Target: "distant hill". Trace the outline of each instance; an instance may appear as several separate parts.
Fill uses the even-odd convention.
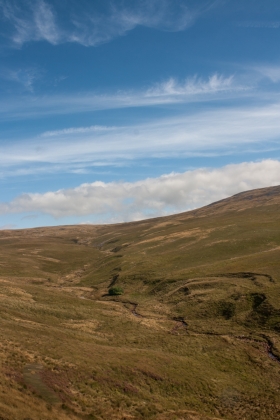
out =
[[[267,205],[280,204],[280,185],[272,187],[257,189],[244,192],[236,194],[229,198],[215,202],[207,206],[203,207],[200,211],[209,211],[209,208],[211,208],[213,212],[223,211],[238,210],[242,210],[256,206],[263,206]]]

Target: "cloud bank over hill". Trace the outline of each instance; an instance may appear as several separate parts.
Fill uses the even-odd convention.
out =
[[[280,162],[276,160],[264,160],[260,162],[247,162],[240,164],[231,164],[218,169],[199,169],[182,173],[173,173],[155,178],[150,178],[135,182],[95,182],[81,185],[75,188],[48,192],[41,194],[35,194],[29,193],[21,195],[9,203],[0,203],[0,213],[40,212],[48,214],[55,218],[61,218],[69,216],[93,216],[95,221],[108,222],[129,221],[175,213],[196,208],[227,197],[239,192],[262,187],[272,186],[280,184]]]

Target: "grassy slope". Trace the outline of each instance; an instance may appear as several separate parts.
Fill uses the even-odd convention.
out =
[[[275,187],[245,193],[193,212],[135,223],[101,226],[76,226],[0,232],[0,295],[1,337],[0,418],[13,420],[36,419],[208,419],[263,419],[280,417],[279,376],[280,364],[268,355],[268,346],[276,358],[280,353],[280,260],[280,187]],[[116,298],[106,295],[111,284],[123,287],[125,294]]]

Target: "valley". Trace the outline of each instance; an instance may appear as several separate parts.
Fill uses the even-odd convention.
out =
[[[0,231],[0,352],[1,356],[0,395],[0,420],[100,419],[211,420],[224,419],[264,420],[280,418],[280,211],[280,186],[246,192],[193,211],[165,217],[115,225],[83,225]],[[115,296],[108,293],[112,287],[120,287],[124,293]]]

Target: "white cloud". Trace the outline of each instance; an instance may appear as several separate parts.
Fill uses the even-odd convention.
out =
[[[280,184],[280,162],[276,160],[265,160],[260,162],[247,162],[239,164],[233,164],[217,169],[199,169],[182,173],[173,173],[156,178],[150,178],[132,183],[126,182],[113,182],[107,183],[98,181],[90,184],[83,184],[76,188],[53,191],[42,194],[29,193],[21,195],[9,203],[0,204],[0,213],[42,212],[57,218],[68,216],[84,216],[88,215],[101,217],[104,222],[109,220],[120,221],[136,220],[148,217],[174,213],[196,208],[246,190],[276,185]]]
[[[195,156],[203,156],[273,150],[279,150],[280,126],[280,104],[264,106],[252,106],[232,108],[218,107],[214,109],[194,112],[174,118],[166,118],[140,124],[114,127],[93,126],[89,127],[76,127],[50,132],[46,132],[37,137],[16,142],[4,142],[0,148],[2,176],[5,176],[5,168],[9,168],[30,165],[34,165],[36,171],[36,165],[46,166],[46,170],[52,172],[52,166],[60,166],[61,170],[68,169],[73,165],[75,170],[83,170],[87,166],[115,164],[121,164],[128,160],[147,158]]]
[[[41,137],[52,137],[64,135],[81,134],[88,133],[101,132],[108,131],[112,131],[118,127],[94,126],[90,126],[88,127],[69,128],[61,130],[49,131],[42,133]]]
[[[184,83],[180,83],[173,78],[170,79],[149,89],[146,93],[146,97],[169,96],[167,97],[182,96],[190,96],[204,94],[210,94],[217,93],[225,91],[230,91],[230,89],[238,90],[245,89],[238,86],[234,85],[234,79],[233,75],[226,77],[222,75],[215,73],[206,80],[196,77],[191,78],[187,79]]]
[[[6,19],[11,22],[14,28],[12,39],[15,44],[20,46],[27,42],[44,40],[54,45],[67,42],[73,42],[88,46],[94,46],[107,42],[116,37],[121,36],[138,26],[143,26],[168,31],[181,31],[192,25],[197,16],[207,9],[207,2],[203,2],[205,6],[197,7],[191,10],[183,0],[142,0],[117,2],[108,2],[109,8],[102,14],[96,10],[94,3],[82,4],[78,2],[70,2],[61,16],[46,0],[36,0],[32,2],[26,1],[23,8],[18,0],[1,0],[0,6]]]
[[[43,116],[79,113],[99,110],[123,108],[155,106],[159,105],[198,102],[223,99],[227,93],[227,99],[246,96],[250,95],[250,85],[245,86],[236,81],[233,75],[227,77],[215,73],[206,79],[196,77],[188,78],[184,81],[180,82],[172,78],[166,81],[154,85],[147,89],[126,91],[120,91],[110,94],[97,94],[93,92],[89,92],[82,94],[44,96],[40,97],[35,95],[15,98],[11,101],[7,98],[0,100],[0,118],[11,119],[19,119],[34,118]]]
[[[4,68],[0,70],[0,78],[1,78],[7,81],[14,82],[22,86],[24,91],[33,92],[33,90],[34,82],[38,79],[40,75],[38,70],[35,68],[22,68],[14,70],[8,69],[4,69]]]
[[[280,81],[280,65],[259,65],[254,68],[254,70],[261,74],[263,76],[269,79],[274,83],[276,83]]]
[[[138,26],[144,26],[161,30],[170,31],[181,31],[192,25],[198,14],[198,10],[191,10],[181,1],[176,0],[171,2],[170,0],[141,0],[137,2],[124,2],[122,6],[118,2],[111,3],[111,9],[108,14],[101,15],[96,13],[90,13],[86,20],[84,16],[76,16],[74,22],[76,29],[68,40],[79,43],[86,46],[94,46],[109,41],[115,37],[123,35]]]
[[[19,2],[11,0],[2,0],[0,4],[1,5],[4,17],[12,23],[15,30],[12,39],[15,44],[19,46],[30,41],[39,41],[44,40],[54,45],[59,43],[63,37],[63,32],[59,29],[55,20],[55,16],[54,12],[49,4],[43,0],[37,0],[31,3],[26,2],[24,8],[21,7]]]

